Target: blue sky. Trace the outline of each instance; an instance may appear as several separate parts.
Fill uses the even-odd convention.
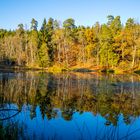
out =
[[[105,23],[107,15],[111,15],[110,14],[115,16],[120,15],[123,23],[130,17],[132,17],[139,21],[140,15],[140,0],[0,0],[0,28],[13,29],[15,29],[19,23],[27,24],[29,29],[31,19],[34,18],[39,22],[39,27],[40,27],[44,18],[48,19],[50,17],[57,19],[63,22],[65,19],[70,18],[70,17],[75,19],[76,23],[76,25],[80,25],[91,26],[97,21],[101,23]]]

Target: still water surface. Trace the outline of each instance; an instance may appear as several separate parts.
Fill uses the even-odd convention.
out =
[[[140,76],[136,75],[104,75],[83,73],[85,74],[79,73],[52,74],[37,72],[27,72],[13,73],[10,72],[6,73],[0,73],[0,139],[30,139],[67,140],[125,140],[123,139],[132,140],[140,140]]]

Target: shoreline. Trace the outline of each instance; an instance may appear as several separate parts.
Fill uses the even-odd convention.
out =
[[[12,66],[0,65],[0,72],[10,71],[14,72],[12,71],[19,71],[17,72],[26,71],[39,71],[48,72],[55,73],[70,72],[88,73],[103,73],[110,74],[108,73],[117,74],[140,74],[140,70],[138,69],[134,69],[124,70],[117,68],[111,69],[113,68],[109,68],[98,66],[79,66],[79,65],[69,68],[68,68],[57,66],[54,65],[54,66],[46,68],[38,67],[32,67],[16,66]]]

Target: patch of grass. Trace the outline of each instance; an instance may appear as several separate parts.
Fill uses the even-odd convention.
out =
[[[117,68],[115,68],[114,71],[115,74],[124,74],[124,70]]]
[[[48,68],[48,72],[56,73],[60,73],[65,71],[69,71],[69,69],[64,67],[54,65],[54,66]]]

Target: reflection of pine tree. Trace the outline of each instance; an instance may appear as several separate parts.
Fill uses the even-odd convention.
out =
[[[36,117],[36,105],[32,105],[34,106],[31,106],[30,113],[30,118],[32,119]]]
[[[53,78],[50,74],[48,77],[44,77],[45,75],[42,74],[40,80],[37,92],[37,97],[39,104],[42,116],[43,119],[45,117],[45,113],[47,115],[48,119],[51,119],[52,115],[51,115],[53,111],[52,100],[51,102],[55,89],[55,87]],[[47,80],[45,79],[47,78]]]
[[[62,115],[63,119],[67,120],[68,121],[72,120],[73,112],[71,109],[66,110],[62,111]]]

